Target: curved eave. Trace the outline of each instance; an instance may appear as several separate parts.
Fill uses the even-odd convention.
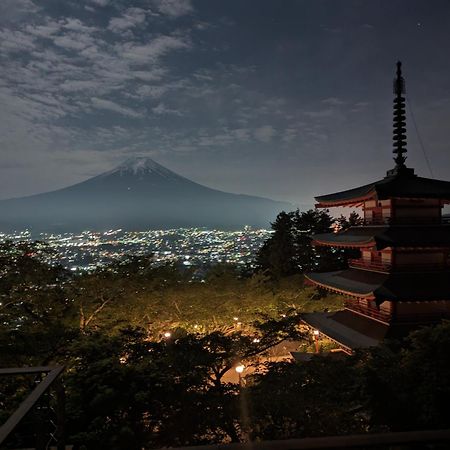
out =
[[[387,229],[387,225],[373,225],[371,226],[352,226],[346,230],[332,233],[319,233],[312,236],[314,246],[315,245],[319,245],[332,247],[351,248],[372,248],[378,245],[378,241],[377,237]]]
[[[316,208],[321,208],[340,207],[338,206],[347,207],[359,207],[363,205],[365,201],[372,200],[377,198],[376,192],[373,191],[367,195],[359,197],[350,198],[337,200],[321,200],[321,197],[314,197],[317,202],[315,205]]]
[[[374,292],[361,293],[357,293],[352,291],[341,288],[312,279],[308,274],[304,274],[304,277],[311,283],[322,288],[335,293],[356,298],[363,298],[369,300],[375,300]]]
[[[344,242],[338,242],[330,240],[318,239],[314,238],[312,242],[313,245],[324,246],[344,248],[371,248],[376,246],[376,241],[372,238],[364,241]]]

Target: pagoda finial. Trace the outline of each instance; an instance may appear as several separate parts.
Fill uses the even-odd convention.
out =
[[[393,134],[394,148],[393,152],[395,155],[394,159],[397,168],[404,168],[405,166],[406,156],[403,154],[407,152],[406,145],[406,122],[405,99],[402,94],[405,94],[405,82],[401,70],[402,63],[398,60],[397,65],[396,77],[394,81],[394,92],[395,96],[394,101],[394,119],[393,123],[394,125]]]

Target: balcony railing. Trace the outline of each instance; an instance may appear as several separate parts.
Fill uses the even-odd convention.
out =
[[[427,272],[448,270],[450,267],[449,265],[444,263],[414,264],[401,264],[393,266],[392,264],[387,263],[379,261],[369,261],[362,259],[349,259],[348,262],[349,267],[385,273],[398,272]]]
[[[391,265],[384,263],[380,261],[369,261],[362,259],[349,259],[348,264],[350,267],[373,271],[383,272],[387,273],[391,271]]]
[[[364,225],[430,225],[449,224],[449,218],[429,217],[398,217],[394,218],[388,217],[380,217],[376,217],[368,218],[364,219]]]
[[[360,305],[356,301],[350,300],[345,300],[344,304],[346,309],[347,309],[367,317],[375,319],[384,323],[388,323],[392,320],[392,316],[388,313],[378,309],[367,306]]]

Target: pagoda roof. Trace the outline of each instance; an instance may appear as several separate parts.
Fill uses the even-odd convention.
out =
[[[450,271],[424,272],[419,274],[411,272],[393,273],[381,273],[358,269],[347,269],[345,270],[322,273],[311,273],[304,275],[308,280],[321,287],[343,294],[361,298],[374,299],[379,304],[386,300],[395,301],[419,301],[450,300]]]
[[[386,325],[347,310],[342,310],[335,312],[325,312],[305,313],[301,314],[301,318],[306,324],[319,330],[331,339],[350,350],[373,347],[378,345],[385,339],[400,338],[405,336],[413,327],[409,324],[394,324]]]
[[[440,199],[446,202],[450,203],[450,182],[421,177],[415,175],[412,169],[403,168],[403,170],[397,169],[388,172],[388,175],[382,179],[359,187],[335,193],[315,197],[318,207],[351,206],[372,199],[382,200],[394,198],[407,198]]]
[[[389,247],[450,247],[450,225],[421,225],[417,226],[399,225],[382,226],[357,226],[351,227],[342,232],[334,233],[317,234],[313,236],[314,244],[344,247],[376,247],[377,251]]]

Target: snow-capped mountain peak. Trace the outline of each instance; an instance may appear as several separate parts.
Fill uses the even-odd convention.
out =
[[[115,169],[122,172],[130,172],[134,174],[138,174],[162,169],[168,171],[164,167],[157,163],[149,157],[131,157],[126,160]]]
[[[129,175],[142,177],[143,176],[153,174],[165,178],[181,178],[180,176],[156,162],[151,158],[143,156],[136,157],[130,157],[114,169],[104,175],[118,174],[121,176]]]

